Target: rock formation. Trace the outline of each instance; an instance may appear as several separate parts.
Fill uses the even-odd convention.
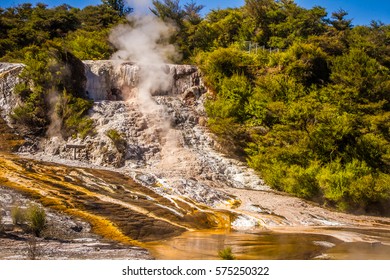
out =
[[[0,63],[0,116],[10,122],[9,114],[10,114],[17,103],[17,99],[14,95],[14,91],[15,85],[17,85],[19,81],[19,77],[18,76],[23,69],[24,65],[22,64]]]

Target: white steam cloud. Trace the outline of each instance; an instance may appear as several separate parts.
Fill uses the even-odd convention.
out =
[[[166,23],[155,16],[150,14],[145,14],[150,2],[137,0],[132,4],[135,4],[135,15],[131,14],[128,18],[130,24],[121,25],[114,29],[110,36],[110,41],[118,50],[112,57],[113,60],[123,60],[130,61],[137,64],[140,68],[138,75],[139,76],[138,93],[137,95],[140,108],[144,113],[156,112],[156,103],[152,100],[151,95],[158,91],[164,91],[168,90],[172,82],[172,75],[169,75],[169,67],[166,66],[170,59],[177,59],[178,55],[174,46],[169,43],[169,39],[175,30],[174,26]]]
[[[128,18],[132,21],[132,25],[120,25],[110,34],[110,40],[119,51],[112,56],[112,59],[129,60],[141,64],[160,64],[167,63],[169,57],[177,57],[176,51],[174,46],[166,43],[170,36],[175,31],[174,27],[163,22],[158,18],[152,15],[148,15],[142,16],[136,15]]]
[[[167,63],[171,60],[175,60],[179,58],[175,48],[172,44],[169,44],[169,39],[176,29],[173,25],[164,22],[155,16],[147,13],[149,9],[149,1],[143,1],[137,0],[128,4],[135,9],[135,13],[128,16],[129,24],[121,25],[114,29],[110,36],[110,41],[118,50],[111,58],[119,62],[124,61],[129,61],[136,64],[139,68],[137,75],[139,79],[135,92],[131,92],[127,93],[129,102],[136,103],[139,109],[148,120],[148,127],[152,129],[159,134],[162,141],[163,150],[171,149],[177,146],[177,139],[172,139],[171,135],[173,131],[170,126],[170,120],[166,113],[165,107],[158,104],[152,99],[152,94],[159,92],[168,91],[172,86],[172,82],[173,76]]]
[[[127,0],[128,3],[130,7],[132,7],[137,15],[145,15],[149,13],[147,12],[150,12],[149,8],[151,5],[151,0]]]
[[[52,88],[47,96],[47,100],[49,104],[49,109],[48,116],[49,114],[50,123],[48,128],[46,132],[46,135],[50,138],[54,137],[58,137],[62,139],[61,132],[62,125],[62,121],[59,117],[56,111],[56,107],[60,99],[58,92],[53,89]]]

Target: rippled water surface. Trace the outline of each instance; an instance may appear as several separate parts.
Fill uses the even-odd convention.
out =
[[[280,233],[268,231],[248,232],[199,231],[195,232],[187,232],[178,237],[159,242],[148,243],[148,247],[154,256],[158,259],[218,259],[218,252],[223,249],[230,246],[236,259],[255,260],[267,259],[270,260],[284,260],[295,259],[299,260],[314,259],[350,259],[354,260],[361,259],[390,259],[390,246],[384,244],[379,242],[372,243],[368,242],[344,242],[332,236],[319,234],[291,233]],[[390,241],[389,233],[387,233],[386,241]]]

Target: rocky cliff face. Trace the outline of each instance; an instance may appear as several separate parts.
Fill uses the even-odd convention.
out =
[[[165,75],[164,79],[168,80],[169,86],[164,90],[157,89],[153,94],[156,95],[179,95],[184,93],[192,87],[202,87],[201,80],[199,76],[198,70],[195,66],[189,65],[173,65],[167,64],[162,66],[142,65],[136,65],[130,62],[110,61],[84,61],[86,71],[87,83],[86,90],[90,98],[96,101],[110,100],[111,101],[128,100],[128,92],[137,88],[140,78],[141,71],[151,71],[153,76],[154,67],[162,68]]]
[[[187,65],[165,65],[165,78],[170,83],[165,90],[157,90],[153,92],[152,102],[147,105],[153,110],[141,110],[144,105],[137,91],[138,82],[142,78],[139,74],[144,66],[135,65],[127,63],[118,64],[107,62],[86,62],[87,88],[90,97],[102,101],[96,102],[90,116],[98,123],[97,130],[100,141],[96,146],[103,147],[98,152],[91,150],[89,154],[97,164],[102,165],[112,163],[117,166],[125,166],[131,168],[146,168],[168,173],[171,179],[174,175],[200,178],[204,181],[212,182],[217,180],[241,188],[262,188],[262,181],[239,163],[224,157],[213,150],[214,142],[204,126],[205,118],[203,106],[205,89],[199,72],[196,67]],[[124,146],[116,145],[107,153],[102,152],[114,141],[104,140],[104,136],[111,129],[117,130],[124,140]],[[115,103],[109,100],[120,100]]]
[[[9,122],[11,121],[9,115],[17,103],[17,99],[14,94],[14,89],[16,84],[18,84],[19,80],[18,76],[23,69],[24,65],[22,64],[0,63],[0,113],[1,117],[5,119]]]
[[[224,203],[232,198],[214,189],[224,185],[237,188],[268,189],[260,179],[252,171],[239,162],[225,157],[215,150],[215,142],[205,126],[205,114],[203,105],[206,89],[203,84],[200,73],[196,67],[188,65],[164,65],[163,79],[167,81],[167,85],[163,90],[157,87],[151,94],[150,101],[138,87],[142,76],[143,69],[153,73],[153,67],[146,65],[135,65],[127,62],[119,63],[112,61],[86,61],[87,91],[89,97],[96,101],[89,115],[96,122],[96,135],[82,140],[73,140],[68,143],[85,145],[85,149],[80,149],[76,156],[78,160],[102,166],[113,166],[124,170],[145,184],[152,186],[162,186],[167,193],[172,192],[188,196],[197,201],[212,205]],[[74,156],[73,151],[65,148],[65,144],[61,139],[52,138],[45,142],[42,149],[46,155],[54,154],[60,157],[70,159]],[[116,131],[119,139],[110,138],[110,131]]]

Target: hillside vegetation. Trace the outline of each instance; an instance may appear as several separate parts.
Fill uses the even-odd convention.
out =
[[[353,26],[346,11],[340,10],[329,14],[321,6],[306,10],[290,0],[247,0],[242,8],[213,10],[204,17],[199,14],[203,7],[192,0],[182,5],[179,0],[153,1],[151,11],[162,20],[175,24],[177,28],[171,39],[183,55],[182,63],[196,63],[204,73],[206,82],[212,92],[206,104],[210,130],[218,136],[231,155],[244,159],[274,188],[344,210],[361,212],[390,213],[390,26],[374,21],[368,26]],[[60,53],[68,54],[76,59],[107,59],[115,50],[107,40],[111,27],[126,21],[125,16],[130,11],[120,0],[105,1],[100,5],[78,9],[65,5],[49,9],[44,4],[25,4],[0,11],[0,56],[2,61],[22,61],[34,64],[37,58],[31,59],[31,53],[50,53],[56,48],[56,58],[61,58]],[[32,106],[24,109],[30,114],[32,109],[45,110],[40,102],[35,102],[38,88],[34,87],[25,98],[25,106],[32,102]],[[71,92],[73,98],[83,98],[77,90],[57,85],[61,92]],[[85,129],[72,127],[71,122],[65,118],[62,123],[69,126],[68,136]],[[35,110],[31,115],[21,115],[27,123],[34,118]],[[38,119],[38,124],[45,128],[51,121]],[[88,110],[85,104],[81,104],[82,111]],[[51,74],[50,80],[57,75]]]

